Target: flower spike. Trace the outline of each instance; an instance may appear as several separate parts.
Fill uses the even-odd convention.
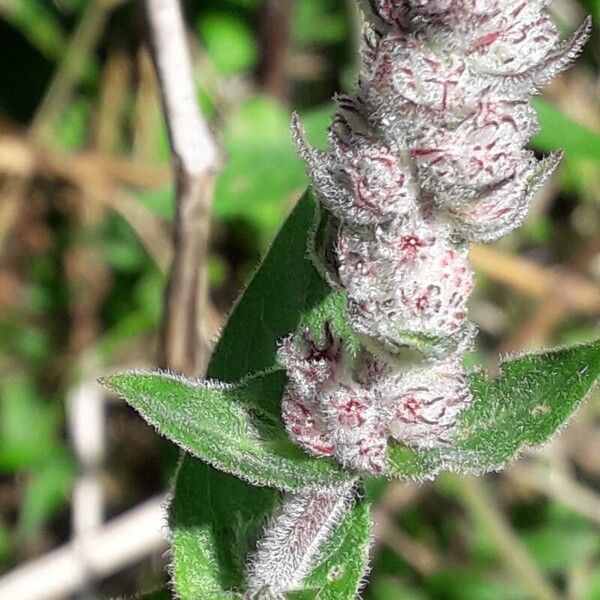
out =
[[[472,347],[475,329],[468,319],[467,303],[475,282],[468,260],[468,242],[490,242],[505,236],[522,224],[537,192],[559,165],[561,153],[538,160],[526,144],[540,128],[529,98],[574,60],[589,37],[591,22],[588,18],[568,41],[564,41],[545,9],[549,0],[361,0],[366,19],[362,52],[363,66],[356,94],[336,97],[337,110],[329,131],[329,149],[316,151],[307,143],[297,115],[293,120],[294,139],[308,171],[313,190],[325,210],[332,237],[327,253],[328,279],[347,294],[347,321],[362,342],[356,357],[341,351],[343,340],[331,341],[328,356],[316,358],[309,338],[294,336],[281,343],[279,356],[290,378],[282,410],[289,435],[307,451],[320,456],[334,456],[345,466],[374,473],[386,472],[386,448],[389,437],[416,449],[451,446],[458,416],[472,401],[461,359]]]

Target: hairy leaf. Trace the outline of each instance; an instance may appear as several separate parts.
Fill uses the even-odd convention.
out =
[[[320,594],[320,590],[316,589],[306,589],[286,593],[286,600],[319,600]]]
[[[502,374],[493,380],[481,371],[470,374],[470,386],[475,402],[460,416],[459,433],[454,445],[450,448],[421,451],[394,444],[389,453],[389,465],[392,475],[417,479],[430,478],[444,470],[462,473],[483,473],[499,469],[515,458],[524,447],[544,443],[565,423],[584,399],[600,376],[600,341],[538,354],[527,355],[507,361],[502,366]]]
[[[180,466],[177,479],[176,495],[171,505],[169,522],[172,533],[173,584],[178,597],[184,600],[194,600],[201,598],[208,600],[230,600],[237,597],[232,590],[241,589],[244,585],[243,575],[246,556],[262,532],[264,516],[273,512],[279,496],[272,489],[249,486],[233,476],[222,473],[186,455]]]
[[[286,381],[284,371],[275,371],[246,380],[238,385],[226,385],[189,379],[162,373],[122,373],[108,378],[104,383],[121,396],[161,433],[177,444],[184,450],[221,470],[235,475],[255,485],[264,485],[288,491],[297,491],[307,487],[317,487],[347,480],[351,477],[333,460],[314,459],[294,445],[285,432],[280,413],[280,403]]]

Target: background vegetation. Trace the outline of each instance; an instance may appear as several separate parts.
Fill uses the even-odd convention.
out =
[[[70,425],[72,396],[101,372],[155,364],[170,246],[169,225],[173,210],[169,150],[153,68],[146,45],[142,3],[123,0],[0,0],[0,386],[0,570],[6,571],[65,542],[70,536],[70,491],[83,466],[76,450],[77,425]],[[292,149],[288,124],[291,109],[300,110],[313,143],[324,144],[333,92],[352,88],[356,72],[357,14],[352,0],[208,0],[184,3],[197,73],[198,99],[224,151],[225,161],[215,194],[209,264],[212,304],[205,312],[206,325],[215,336],[232,303],[306,183],[302,165]],[[597,396],[553,444],[502,474],[478,482],[448,476],[426,486],[372,484],[370,492],[377,500],[378,534],[375,567],[365,597],[370,600],[435,599],[511,600],[558,597],[587,600],[600,599],[600,407]],[[566,33],[588,12],[596,16],[595,36],[577,66],[552,85],[537,105],[544,126],[534,145],[541,152],[563,147],[567,155],[560,173],[540,196],[526,227],[491,249],[475,249],[472,257],[480,278],[471,311],[481,330],[475,362],[493,364],[501,353],[600,337],[600,1],[557,0],[552,8]],[[110,400],[106,408],[106,437],[101,463],[95,473],[104,489],[106,518],[117,515],[169,485],[178,455],[123,404]],[[95,586],[98,598],[125,594],[158,586],[164,580],[164,559],[158,550],[152,558]]]

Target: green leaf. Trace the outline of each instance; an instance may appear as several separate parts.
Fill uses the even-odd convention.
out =
[[[358,502],[337,528],[324,547],[318,564],[306,578],[303,583],[308,589],[319,589],[318,600],[352,600],[356,598],[368,566],[368,558],[371,536],[370,505],[365,502]]]
[[[60,23],[53,12],[49,7],[50,5],[38,0],[4,0],[0,5],[0,16],[21,32],[36,49],[49,59],[58,59],[65,48],[65,36]]]
[[[432,575],[426,583],[429,593],[428,598],[456,598],[462,600],[526,600],[531,599],[517,585],[507,585],[507,582],[487,573],[483,574],[474,570],[456,569],[444,571]],[[397,600],[403,600],[401,596]]]
[[[585,159],[600,162],[600,133],[593,131],[569,118],[553,106],[537,98],[534,102],[543,130],[533,139],[533,145],[537,148],[544,151],[554,151],[564,149],[567,158]]]
[[[86,98],[80,97],[71,102],[64,112],[60,121],[58,124],[56,134],[56,141],[58,146],[65,150],[75,150],[81,148],[85,141],[92,112],[91,103]]]
[[[307,192],[299,202],[279,233],[267,255],[231,315],[213,355],[208,371],[208,377],[224,381],[237,381],[249,375],[271,369],[277,364],[276,358],[278,341],[308,321],[313,311],[330,302],[331,290],[319,275],[307,257],[307,237],[314,225],[317,204],[311,194]]]
[[[161,433],[176,443],[184,450],[219,469],[257,485],[265,485],[288,491],[298,491],[304,488],[335,484],[351,478],[334,460],[313,458],[293,444],[286,433],[280,414],[280,404],[286,381],[284,371],[276,371],[248,379],[237,385],[229,385],[191,380],[167,374],[155,373],[125,373],[112,376],[105,381],[107,386],[121,396]]]
[[[36,535],[44,524],[54,515],[68,504],[69,493],[75,472],[74,460],[65,452],[59,454],[42,467],[31,473],[21,506],[19,518],[19,534],[25,537],[30,537]]]
[[[304,165],[295,152],[289,133],[289,113],[280,105],[268,98],[256,97],[243,104],[228,122],[224,135],[224,143],[228,156],[228,161],[217,182],[215,193],[214,214],[219,219],[242,218],[251,223],[261,234],[261,245],[265,248],[273,233],[283,220],[292,200],[307,186],[307,179]],[[332,109],[331,104],[321,108],[304,113],[302,117],[307,129],[309,139],[314,143],[321,143]]]
[[[587,600],[597,600],[600,596],[600,568],[596,568],[590,579],[591,579],[585,594],[584,599]]]
[[[320,596],[320,589],[304,589],[306,590],[301,590],[289,592],[286,593],[286,600],[319,600]]]
[[[224,75],[230,75],[254,67],[256,62],[257,48],[252,32],[245,20],[226,13],[218,12],[212,12],[201,17],[198,27],[207,53],[218,71]]]
[[[236,594],[224,590],[243,587],[244,566],[247,555],[262,532],[264,517],[274,511],[279,496],[271,489],[254,487],[246,484],[234,477],[217,471],[186,455],[181,464],[177,477],[176,494],[171,506],[169,523],[172,533],[173,583],[178,597],[182,600],[219,600],[234,599]]]
[[[388,576],[374,578],[370,589],[374,600],[424,600],[428,597],[422,591],[418,591],[410,587],[403,581],[397,580]]]
[[[32,467],[42,467],[58,453],[62,451],[62,445],[58,439],[60,418],[55,406],[46,404],[30,381],[20,376],[14,376],[5,379],[0,386],[0,469],[9,471]]]
[[[594,528],[584,522],[579,524],[571,522],[562,523],[556,520],[547,523],[542,527],[533,531],[527,531],[522,535],[524,543],[532,557],[546,572],[557,574],[576,568],[583,564],[592,564],[600,549],[600,537]],[[556,552],[556,548],[561,548],[561,552]]]
[[[454,445],[450,448],[420,451],[393,443],[389,453],[389,465],[392,475],[417,479],[430,478],[442,471],[479,474],[500,469],[517,456],[524,447],[541,444],[549,439],[569,418],[585,398],[600,376],[600,341],[538,354],[526,355],[503,363],[501,376],[492,380],[481,370],[470,375],[470,386],[475,402],[462,413],[459,422],[459,431]]]
[[[12,532],[7,526],[5,522],[5,517],[0,517],[0,561],[3,563],[8,560],[13,553],[14,552]]]
[[[305,0],[295,5],[294,31],[296,42],[306,46],[338,43],[350,37],[348,20],[343,13],[335,3],[324,3],[320,0]]]

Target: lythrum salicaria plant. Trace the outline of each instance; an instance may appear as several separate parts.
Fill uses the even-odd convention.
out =
[[[359,86],[352,95],[338,97],[327,150],[311,149],[296,118],[293,124],[294,138],[307,167],[312,189],[300,200],[232,314],[212,358],[206,382],[164,373],[126,373],[110,377],[105,383],[134,406],[146,420],[184,449],[170,509],[173,592],[181,599],[270,598],[340,600],[356,598],[366,575],[371,538],[369,508],[360,489],[363,476],[424,480],[445,471],[480,474],[500,469],[525,447],[545,442],[571,415],[600,375],[600,343],[515,357],[504,362],[498,378],[464,368],[464,357],[473,347],[475,328],[468,318],[467,302],[475,284],[468,259],[469,242],[493,242],[521,225],[536,193],[559,164],[560,154],[538,159],[526,145],[539,126],[529,99],[573,60],[588,38],[589,21],[565,41],[545,11],[547,0],[370,0],[362,3],[366,19]]]

